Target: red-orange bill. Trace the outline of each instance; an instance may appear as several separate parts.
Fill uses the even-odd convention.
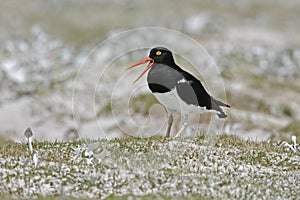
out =
[[[148,57],[147,58],[133,65],[126,68],[127,69],[125,70],[130,69],[139,65],[143,64],[147,62],[150,62],[145,69],[138,77],[133,83],[137,82],[150,68],[151,70],[152,64],[153,66],[154,60],[152,58]]]

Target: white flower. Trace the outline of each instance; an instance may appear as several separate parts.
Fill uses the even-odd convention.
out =
[[[33,150],[32,143],[32,138],[33,134],[31,128],[27,128],[24,133],[24,134],[26,138],[27,142],[30,152],[34,151]]]

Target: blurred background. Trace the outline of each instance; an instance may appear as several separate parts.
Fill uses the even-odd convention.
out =
[[[115,58],[132,43],[138,43],[146,39],[137,35],[131,35],[121,41],[100,46],[101,42],[120,32],[139,27],[162,27],[178,31],[193,38],[205,48],[216,63],[224,84],[225,95],[210,91],[215,96],[229,103],[231,107],[227,112],[228,116],[223,127],[223,132],[257,140],[288,138],[292,135],[300,135],[300,2],[296,0],[279,1],[269,0],[262,1],[258,0],[206,0],[168,1],[109,0],[89,0],[85,1],[73,0],[50,0],[46,1],[30,0],[23,2],[15,0],[0,0],[0,132],[1,140],[23,141],[23,133],[27,127],[32,127],[36,140],[70,140],[78,138],[102,138],[127,137],[123,130],[119,124],[126,125],[130,119],[115,114],[110,92],[115,85],[109,85],[118,81],[118,77],[124,73],[124,67],[134,63],[147,56],[147,50],[141,53],[133,52],[110,65],[109,70],[104,67]],[[155,118],[153,124],[164,125],[160,123],[165,116],[154,97],[145,90],[132,96],[129,102],[122,99],[126,92],[132,94],[129,87],[123,85],[116,104],[119,113],[129,112],[143,123],[148,123],[150,110]],[[209,114],[200,118],[190,119],[190,124],[196,124],[200,121],[203,130],[211,119]],[[148,136],[140,130],[132,129],[132,135]],[[185,45],[182,41],[174,41],[174,47],[180,48]],[[129,86],[139,72],[127,80]],[[208,83],[208,88],[218,88],[219,86]],[[215,77],[205,77],[209,80]],[[153,40],[161,35],[156,35]],[[125,105],[126,109],[121,109]]]

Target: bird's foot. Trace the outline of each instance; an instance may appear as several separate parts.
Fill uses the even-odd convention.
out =
[[[175,138],[181,136],[182,133],[185,129],[187,125],[187,122],[184,122],[180,129],[175,136]]]
[[[170,138],[170,133],[168,131],[167,134],[166,133],[165,138]]]

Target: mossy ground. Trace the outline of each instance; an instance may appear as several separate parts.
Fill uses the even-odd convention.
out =
[[[35,142],[33,146],[34,153],[30,153],[26,144],[9,142],[0,147],[0,153],[1,157],[0,186],[1,199],[22,198],[54,199],[65,198],[74,199],[81,198],[90,199],[94,198],[121,199],[194,199],[249,199],[257,198],[264,199],[280,198],[285,199],[293,199],[299,196],[299,181],[300,159],[299,152],[288,151],[277,143],[248,141],[243,140],[236,136],[220,135],[212,136],[201,135],[191,138],[175,138],[167,139],[158,137],[144,138],[132,138],[108,140],[82,140],[71,142]],[[34,154],[38,155],[38,161],[33,161]]]

